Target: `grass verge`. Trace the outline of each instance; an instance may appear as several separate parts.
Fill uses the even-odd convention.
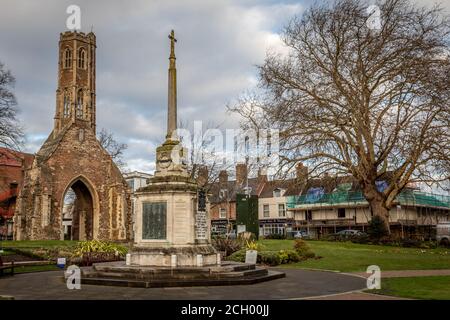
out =
[[[365,292],[415,299],[438,300],[450,300],[450,276],[430,276],[426,277],[416,277],[394,278],[381,279],[381,289],[377,290],[369,290]]]
[[[321,259],[309,259],[305,261],[283,265],[283,267],[290,268],[307,268],[327,270],[334,270],[344,272],[365,272],[369,265],[378,265],[382,271],[393,270],[415,270],[438,269],[450,269],[450,250],[446,248],[426,249],[408,248],[389,246],[358,244],[347,242],[311,241],[306,241],[316,255],[322,257]],[[268,250],[284,250],[293,248],[294,240],[261,240],[258,242]]]

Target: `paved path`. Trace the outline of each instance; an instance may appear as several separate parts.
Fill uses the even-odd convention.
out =
[[[387,271],[382,271],[381,274],[381,278],[386,278],[407,277],[413,277],[436,276],[450,276],[450,270],[444,270],[446,269],[442,270],[409,270]],[[364,277],[366,278],[370,276],[370,274],[365,273],[361,273],[357,272],[359,273],[352,273],[352,274]]]
[[[306,298],[314,296],[329,295],[340,293],[357,291],[365,288],[366,280],[360,277],[331,272],[313,271],[293,269],[280,269],[286,273],[285,278],[252,285],[226,286],[215,287],[165,288],[134,288],[82,285],[81,290],[68,290],[65,283],[62,279],[63,271],[57,271],[23,274],[19,274],[12,277],[0,278],[0,296],[13,296],[17,299],[116,299],[162,299],[166,300],[177,299],[187,299],[200,300],[207,299],[244,300],[293,299]]]
[[[348,293],[345,293],[326,296],[307,298],[305,299],[308,300],[362,300],[411,300],[405,298],[390,296],[374,294],[363,292],[352,292]]]

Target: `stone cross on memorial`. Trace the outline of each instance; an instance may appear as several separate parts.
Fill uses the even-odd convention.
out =
[[[166,138],[168,139],[177,140],[175,135],[177,127],[177,85],[176,72],[176,68],[175,45],[176,40],[174,30],[172,30],[170,35],[168,36],[171,42],[171,49],[169,59],[170,63],[168,73],[168,116],[167,133]]]

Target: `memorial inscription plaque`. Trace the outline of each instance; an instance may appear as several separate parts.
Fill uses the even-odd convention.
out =
[[[167,206],[165,202],[143,202],[142,223],[142,239],[148,240],[151,239],[159,239],[161,240],[166,239],[166,210]]]

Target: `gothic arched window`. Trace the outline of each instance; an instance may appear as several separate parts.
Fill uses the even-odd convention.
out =
[[[64,117],[66,118],[70,116],[70,100],[69,98],[65,93],[64,98]]]
[[[78,59],[78,68],[83,69],[85,68],[85,64],[86,52],[84,48],[80,48],[79,50]]]
[[[72,50],[68,48],[66,48],[64,52],[64,68],[71,68],[72,66]]]
[[[81,89],[80,91],[78,91],[77,99],[76,114],[77,118],[82,119],[83,117],[83,93]]]

